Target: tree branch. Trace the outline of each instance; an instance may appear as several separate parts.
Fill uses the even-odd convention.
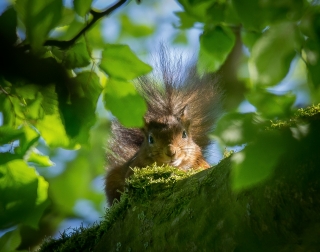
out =
[[[104,11],[100,12],[94,10],[90,10],[90,12],[93,17],[91,21],[81,30],[79,32],[75,37],[70,40],[66,41],[56,40],[47,40],[44,44],[44,46],[53,46],[57,47],[61,49],[66,49],[70,47],[88,30],[100,19],[105,16],[109,15],[115,10],[130,0],[120,0],[108,8]],[[27,45],[26,44],[25,49],[29,49],[31,45]]]

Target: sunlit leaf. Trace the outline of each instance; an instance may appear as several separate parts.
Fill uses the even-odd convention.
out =
[[[39,87],[39,86],[32,84],[27,84],[29,85],[18,86],[14,86],[14,93],[21,97],[23,97],[25,99],[35,99],[38,92],[40,88]]]
[[[21,104],[21,102],[19,98],[15,96],[10,96],[2,93],[2,95],[0,92],[0,111],[2,112],[3,116],[3,124],[6,125],[16,128],[22,124],[25,118]]]
[[[25,25],[27,38],[32,48],[37,51],[43,46],[43,44],[47,38],[48,34],[58,23],[62,15],[62,0],[49,0],[45,1],[39,0],[17,0],[16,7]]]
[[[142,97],[137,93],[132,83],[123,81],[119,81],[111,78],[108,82],[103,96],[105,107],[111,111],[113,115],[117,117],[122,124],[127,127],[139,127],[143,126],[143,117],[147,109],[146,104]]]
[[[104,49],[102,53],[102,58],[100,68],[111,77],[124,80],[131,80],[139,76],[149,73],[152,69],[150,66],[142,62],[131,50],[128,45],[107,45]]]
[[[235,41],[235,36],[230,28],[217,26],[213,29],[209,29],[204,31],[200,38],[200,48],[199,57],[198,68],[200,72],[207,71],[214,72],[219,69],[224,62],[231,51],[234,45]]]
[[[47,115],[51,115],[58,112],[58,98],[55,90],[55,86],[53,85],[48,85],[48,86],[41,88],[41,90],[40,91],[43,97],[42,106],[43,109],[45,114]]]
[[[40,132],[47,145],[53,148],[54,147],[69,147],[70,142],[61,119],[60,115],[57,112],[56,114],[48,115],[44,116],[44,118],[38,121],[36,125],[37,128]]]
[[[300,40],[296,25],[291,23],[282,23],[281,25],[269,27],[271,28],[264,33],[262,37],[257,41],[252,49],[252,54],[249,63],[249,69],[252,80],[257,85],[263,85],[268,86],[275,85],[281,81],[287,74],[292,60],[296,54],[296,50],[299,48]]]
[[[17,86],[19,87],[14,87],[13,92],[13,93],[17,94],[20,99],[24,101],[24,104],[21,103],[21,110],[23,113],[26,119],[33,119],[35,120],[43,117],[44,112],[42,104],[43,104],[43,96],[40,91],[39,93],[40,88],[39,86],[31,84],[27,84],[29,85]]]
[[[49,167],[55,164],[50,160],[50,158],[49,157],[44,155],[36,149],[34,148],[30,153],[28,158],[27,161],[33,163],[37,164],[39,166],[45,167]]]
[[[44,111],[42,106],[43,102],[43,97],[41,93],[39,92],[38,91],[36,99],[29,101],[28,101],[26,106],[24,110],[25,115],[27,120],[35,120],[43,118],[44,114]]]
[[[34,168],[29,167],[23,160],[14,160],[6,164],[0,166],[0,203],[1,207],[0,214],[0,228],[5,228],[9,226],[21,223],[25,223],[34,227],[37,227],[41,215],[42,215],[44,208],[40,205],[45,204],[47,197],[48,184],[42,177],[38,175]],[[31,216],[35,216],[38,218],[31,218]]]
[[[24,134],[20,139],[20,144],[16,151],[16,152],[22,156],[24,156],[27,151],[39,140],[40,136],[38,132],[33,128],[26,124],[21,128],[24,130]]]

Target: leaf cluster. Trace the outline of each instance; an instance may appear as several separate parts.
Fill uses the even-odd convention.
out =
[[[232,155],[232,171],[233,187],[238,190],[253,186],[270,177],[274,168],[284,154],[288,152],[292,146],[301,141],[309,134],[308,124],[300,120],[300,116],[295,115],[297,99],[297,92],[293,92],[296,80],[297,72],[302,76],[303,80],[301,84],[311,97],[304,104],[312,103],[316,104],[320,103],[319,84],[320,48],[319,25],[320,10],[318,2],[301,0],[295,1],[281,1],[213,0],[194,1],[190,0],[179,0],[185,11],[176,13],[180,21],[180,29],[188,29],[200,26],[203,31],[200,36],[200,45],[198,70],[215,72],[221,69],[226,69],[224,65],[230,56],[231,60],[239,43],[246,50],[242,55],[242,65],[237,69],[238,73],[227,73],[226,75],[234,74],[245,83],[245,98],[254,108],[255,112],[246,112],[232,111],[226,114],[219,120],[213,137],[223,146],[243,148],[243,150]],[[282,123],[287,125],[290,129],[289,134],[281,134],[275,130],[271,130]],[[275,91],[280,83],[285,83],[288,91],[279,93]],[[317,110],[317,105],[296,113],[300,114],[304,111]]]
[[[127,2],[119,1],[103,10],[91,9],[92,1],[73,1],[73,7],[64,6],[63,1],[18,0],[7,7],[0,16],[0,181],[0,230],[16,226],[37,229],[40,222],[47,213],[45,210],[57,208],[59,213],[72,217],[75,204],[79,198],[92,200],[99,204],[103,197],[88,189],[94,177],[102,173],[103,163],[103,149],[103,138],[98,140],[100,150],[96,152],[102,157],[92,160],[79,156],[69,165],[63,175],[53,178],[46,178],[44,168],[54,165],[50,158],[39,151],[45,146],[52,149],[59,148],[75,150],[92,144],[92,128],[97,122],[96,110],[100,96],[106,109],[119,118],[120,122],[127,126],[141,126],[146,107],[145,103],[133,87],[132,80],[151,71],[151,67],[140,60],[128,45],[108,44],[102,40],[99,21]],[[21,242],[21,238],[15,230],[1,238],[0,249],[5,248],[16,249]],[[82,148],[81,153],[88,156],[88,151]],[[66,183],[71,189],[65,194]],[[7,244],[11,238],[18,242]]]

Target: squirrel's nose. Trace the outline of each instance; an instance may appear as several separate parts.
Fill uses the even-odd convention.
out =
[[[176,153],[176,148],[171,144],[169,144],[166,149],[166,155],[170,157],[173,157]]]

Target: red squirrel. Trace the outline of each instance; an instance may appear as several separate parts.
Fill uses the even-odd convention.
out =
[[[125,128],[116,121],[112,123],[111,136],[107,153],[108,164],[105,182],[105,190],[110,206],[115,199],[119,199],[125,185],[125,179],[133,174],[132,168],[142,168],[155,163],[159,166],[166,165],[177,167],[184,170],[210,167],[205,159],[207,146],[211,143],[208,134],[213,130],[215,122],[221,111],[221,100],[222,94],[218,86],[217,78],[210,75],[198,76],[195,66],[184,67],[180,58],[177,62],[172,62],[166,50],[162,48],[159,59],[159,64],[162,80],[154,76],[145,76],[138,79],[135,83],[135,87],[146,101],[148,109],[144,117],[144,127],[140,129],[132,128]]]

